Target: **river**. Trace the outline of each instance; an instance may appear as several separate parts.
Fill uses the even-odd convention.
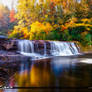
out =
[[[74,47],[71,49],[66,45],[68,44],[60,44],[62,45],[56,48],[54,46],[51,50],[57,50],[57,48],[62,49],[62,50],[57,51],[61,54],[55,55],[55,51],[53,52],[54,54],[53,56],[47,58],[46,51],[42,51],[44,52],[46,56],[43,56],[46,58],[39,58],[39,55],[35,54],[35,55],[37,55],[36,59],[35,57],[28,60],[28,59],[24,61],[18,63],[18,62],[9,63],[7,67],[7,65],[3,66],[4,70],[3,71],[0,66],[0,70],[1,68],[0,75],[0,84],[1,88],[0,92],[62,92],[74,92],[81,91],[90,92],[88,91],[92,89],[92,55],[91,53],[87,55],[79,54],[75,47]],[[27,44],[23,43],[21,44],[25,44],[25,45],[21,45],[21,51],[20,49],[21,53],[23,49],[24,53],[26,51],[29,51],[29,48],[27,48],[28,45],[28,47],[32,46],[33,48],[33,46],[31,43],[30,46]],[[64,54],[65,55],[60,55],[63,53],[60,53],[66,49],[70,49],[66,51]],[[70,54],[74,53],[73,55],[66,55],[68,51]],[[64,46],[64,50],[61,48]],[[34,50],[30,50],[33,52],[34,53]],[[46,50],[46,46],[45,45],[45,50]],[[71,53],[70,50],[73,52]],[[8,70],[8,72],[5,71]],[[25,48],[25,50],[24,49],[22,48]],[[57,45],[53,45],[55,46]],[[76,45],[72,45],[74,46]],[[26,48],[24,47],[26,46]],[[74,50],[76,51],[72,51]],[[77,55],[76,53],[77,51]],[[31,54],[32,56],[32,53]]]

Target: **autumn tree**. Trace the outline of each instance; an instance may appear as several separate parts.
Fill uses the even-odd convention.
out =
[[[16,17],[18,21],[18,25],[24,27],[25,26],[29,26],[32,22],[32,21],[36,20],[37,14],[34,12],[36,12],[35,9],[35,5],[34,7],[35,1],[36,0],[18,0],[18,4],[17,9],[18,10],[16,16]]]
[[[18,25],[25,27],[26,26],[28,27],[30,24],[36,21],[44,22],[45,21],[50,22],[52,24],[56,23],[60,23],[60,21],[57,21],[61,19],[62,15],[62,9],[60,0],[19,0],[18,3],[17,9],[18,11],[16,15],[16,17],[18,21]]]
[[[8,29],[9,31],[12,30],[17,23],[17,21],[15,17],[16,13],[16,12],[13,7],[10,11],[9,16],[9,22],[8,26],[9,24]]]
[[[92,0],[87,0],[87,3],[89,8],[88,13],[88,17],[91,18],[92,18]]]
[[[15,20],[15,12],[14,7],[10,12],[9,16],[10,20],[10,24],[11,23],[15,22],[16,18]]]
[[[80,19],[88,17],[88,12],[89,8],[87,2],[87,0],[81,0],[79,4],[79,2],[76,3],[75,8],[75,17],[76,17]]]
[[[0,33],[4,33],[8,31],[7,28],[8,30],[9,18],[9,9],[6,7],[2,5],[0,5]]]

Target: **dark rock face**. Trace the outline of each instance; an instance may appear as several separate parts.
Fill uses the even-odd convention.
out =
[[[16,39],[0,38],[0,64],[1,66],[3,63],[9,62],[15,62],[28,61],[26,60],[30,58],[25,56],[24,56],[20,54],[16,51],[18,51],[18,40]],[[3,62],[2,64],[1,62]]]
[[[8,51],[12,52],[16,52],[17,54],[18,48],[18,40],[14,39],[10,39],[6,38],[2,39],[0,37],[0,50]],[[41,52],[42,52],[43,49],[44,51],[44,42],[46,45],[46,49],[47,51],[50,50],[50,43],[48,41],[38,40],[34,40],[33,43],[34,41],[34,46],[35,52],[39,52],[38,53]],[[40,50],[41,51],[39,51],[39,50]],[[48,51],[48,53],[49,53],[49,52]]]
[[[26,60],[30,58],[26,56],[24,56],[18,53],[18,40],[16,39],[0,38],[0,63],[3,62],[15,62],[19,61],[17,62],[24,61],[28,61]],[[46,44],[46,48],[47,54],[50,54],[50,43],[48,41],[38,40],[40,41],[37,40],[32,41],[34,42],[34,48],[36,53],[44,54],[44,42]]]
[[[18,49],[17,46],[17,42],[18,41],[9,39],[5,38],[7,39],[0,39],[0,50],[12,51],[16,51]]]
[[[36,40],[38,41],[34,41],[34,49],[36,53],[39,53],[43,55],[44,53],[44,48],[45,46],[43,45],[47,45],[46,46],[45,50],[46,48],[46,52],[49,56],[50,52],[50,48],[51,50],[50,46],[51,48],[50,43],[51,42],[40,40]]]

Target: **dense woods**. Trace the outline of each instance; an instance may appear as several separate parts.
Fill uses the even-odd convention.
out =
[[[0,17],[1,27],[0,31],[3,31],[8,26],[8,30],[6,30],[8,33],[8,37],[11,38],[27,39],[32,40],[55,40],[72,41],[78,41],[85,45],[85,44],[90,45],[92,44],[92,0],[18,0],[17,9],[17,11],[13,10],[15,9],[9,10],[7,7],[1,6],[0,7],[0,12],[4,12],[2,13],[0,13]],[[3,30],[3,26],[5,25],[4,29]],[[2,7],[4,8],[2,9],[1,7]],[[2,27],[2,24],[5,24],[3,25]],[[3,18],[1,18],[2,17],[3,15]]]

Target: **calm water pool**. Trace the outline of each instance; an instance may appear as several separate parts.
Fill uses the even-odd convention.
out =
[[[61,90],[65,92],[69,92],[69,90],[73,91],[73,92],[77,90],[83,90],[87,92],[90,90],[91,90],[92,84],[92,57],[88,58],[66,57],[54,57],[50,59],[37,60],[35,61],[27,61],[17,64],[15,64],[15,67],[11,69],[11,68],[8,67],[8,70],[12,70],[7,75],[6,72],[2,71],[2,73],[8,76],[4,76],[2,77],[4,78],[0,79],[1,86],[3,85],[9,87],[18,87],[20,88],[14,89],[5,89],[1,91],[0,92],[49,92],[61,92]],[[28,89],[28,87],[38,87],[33,89]],[[22,89],[19,87],[23,87],[26,89]]]

